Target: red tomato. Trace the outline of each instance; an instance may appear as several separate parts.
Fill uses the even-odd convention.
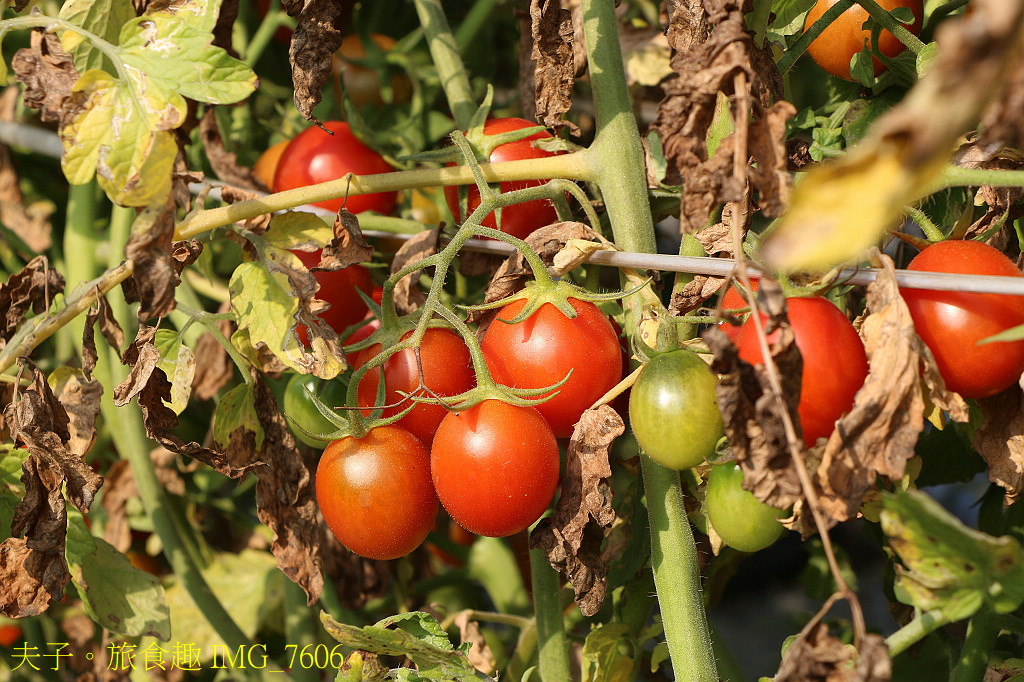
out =
[[[12,624],[2,624],[0,627],[0,646],[9,647],[21,640],[23,632],[20,626]]]
[[[462,338],[455,332],[442,328],[429,328],[425,333],[419,349],[425,384],[434,394],[442,397],[460,394],[475,386],[475,377],[468,348]],[[383,410],[383,417],[394,416],[407,407],[408,403],[396,404],[403,400],[399,392],[412,393],[420,386],[419,370],[413,349],[406,349],[391,356],[384,364],[385,404],[395,406]],[[442,405],[418,404],[397,423],[417,437],[429,447],[439,424],[449,411]],[[368,371],[356,389],[359,407],[370,408],[374,406],[380,374],[380,367]],[[352,364],[357,368],[365,364],[381,351],[380,344],[375,344],[357,354]],[[369,415],[372,410],[364,408],[363,413]]]
[[[394,170],[380,154],[366,146],[352,134],[347,123],[336,121],[330,121],[323,124],[333,135],[313,126],[298,134],[283,151],[275,171],[273,187],[278,192],[311,185],[340,178],[351,172],[357,175],[370,175],[390,172]],[[386,215],[392,213],[397,200],[397,192],[383,192],[349,197],[347,203],[341,198],[314,204],[335,212],[344,205],[351,212],[356,214],[371,210]]]
[[[839,78],[852,80],[849,67],[851,59],[871,40],[871,31],[862,27],[869,17],[868,12],[857,3],[844,12],[813,41],[807,50],[816,63],[829,73]],[[916,21],[911,25],[906,26],[911,33],[918,35],[921,29],[923,14],[923,0],[877,0],[882,9],[889,11],[901,7],[911,8]],[[889,57],[895,57],[906,48],[890,31],[881,31],[878,40],[878,51]],[[806,16],[805,31],[833,5],[839,0],[819,0]],[[875,76],[887,68],[877,59],[872,57]]]
[[[270,147],[259,157],[253,167],[253,173],[269,190],[273,191],[273,182],[277,167],[283,152],[290,142],[290,140],[281,140]]]
[[[481,345],[490,372],[497,382],[516,388],[540,388],[560,382],[572,369],[572,374],[551,399],[535,407],[547,420],[557,437],[570,436],[582,413],[622,379],[622,355],[618,338],[607,316],[592,303],[569,298],[569,302],[577,312],[577,317],[571,320],[551,304],[545,304],[526,320],[515,324],[504,322],[515,318],[525,305],[525,300],[517,300],[504,307],[487,329]]]
[[[341,543],[354,552],[370,559],[393,559],[406,555],[422,543],[433,525],[438,507],[438,500],[431,483],[429,454],[425,446],[405,429],[393,425],[374,428],[363,438],[348,437],[332,442],[324,451],[316,471],[316,494],[318,503],[327,525]]]
[[[981,398],[995,395],[1017,382],[1024,370],[1024,340],[977,345],[981,340],[1024,323],[1024,296],[903,289],[901,293],[909,308],[918,334],[931,350],[947,387],[967,398]],[[961,273],[967,275],[996,275],[1022,277],[1021,272],[1012,261],[995,248],[981,242],[953,240],[936,243],[926,248],[911,261],[907,270]]]
[[[368,308],[360,296],[356,293],[357,288],[370,295],[374,287],[370,271],[361,265],[356,264],[336,271],[317,271],[313,273],[319,285],[316,298],[328,302],[331,306],[320,314],[321,319],[339,334],[365,317],[368,312]],[[320,262],[320,250],[313,252],[293,251],[308,269],[315,266]],[[298,332],[302,343],[308,345],[308,335],[304,325],[299,325]]]
[[[728,289],[724,294],[721,300],[721,310],[735,315],[740,314],[736,311],[748,310],[749,306],[747,301],[736,286],[730,285]],[[718,326],[731,340],[735,345],[740,335],[741,326],[737,326],[724,321],[717,324]],[[759,280],[750,278],[751,289],[756,292],[759,286]],[[749,311],[744,313],[742,319],[746,319],[749,315]]]
[[[798,411],[805,441],[809,445],[814,445],[819,438],[826,438],[832,433],[836,420],[851,408],[856,394],[864,382],[868,369],[866,354],[862,341],[851,323],[836,306],[826,299],[817,297],[787,299],[788,318],[794,334],[796,344],[803,358],[803,370]],[[742,328],[737,344],[740,358],[752,364],[762,364],[763,358],[753,323],[749,318]],[[771,343],[777,336],[777,332],[768,336]]]
[[[501,231],[520,238],[524,238],[538,228],[557,221],[557,213],[552,202],[548,200],[536,200],[507,207],[501,210]],[[534,147],[531,141],[552,138],[546,130],[520,140],[499,146],[492,151],[489,158],[490,163],[527,159],[546,158],[557,154]],[[460,222],[480,204],[479,190],[471,184],[467,189],[467,214],[460,217],[459,188],[454,186],[445,186],[445,198],[451,212]],[[487,121],[484,126],[484,134],[500,134],[537,125],[521,118],[500,118]],[[532,180],[500,183],[500,191],[504,193],[541,185],[544,181]],[[498,228],[494,214],[490,213],[481,223],[485,227]]]
[[[505,537],[526,529],[543,514],[552,500],[558,484],[560,463],[557,442],[547,423],[535,408],[511,405],[497,400],[487,400],[463,412],[454,412],[445,417],[436,433],[431,450],[431,473],[438,497],[451,518],[472,533],[494,537]]]

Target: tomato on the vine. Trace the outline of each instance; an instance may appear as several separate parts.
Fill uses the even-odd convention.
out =
[[[570,436],[582,413],[622,379],[621,349],[617,335],[608,317],[592,303],[570,298],[569,303],[578,314],[574,319],[568,318],[553,305],[546,303],[525,320],[514,324],[509,324],[525,306],[525,300],[519,299],[503,307],[487,329],[481,344],[488,368],[496,381],[507,386],[530,389],[553,385],[572,373],[551,399],[535,407],[545,417],[557,437]]]
[[[982,398],[994,395],[1008,388],[1019,380],[1024,369],[1024,340],[979,344],[982,340],[1016,326],[1024,324],[1024,298],[1019,296],[979,293],[937,291],[904,288],[901,293],[908,306],[917,332],[931,351],[947,387],[967,398]],[[957,273],[968,275],[996,275],[1016,277],[1024,276],[1011,260],[993,246],[976,241],[949,240],[933,244],[920,252],[908,265],[907,270]]]
[[[23,633],[20,626],[8,623],[0,625],[0,646],[9,647],[22,639]]]
[[[770,546],[782,535],[784,528],[778,521],[786,512],[767,505],[759,500],[751,493],[742,487],[743,470],[732,462],[713,466],[707,480],[705,510],[709,521],[724,543],[730,547],[745,552],[755,552]]]
[[[501,209],[500,229],[493,212],[480,221],[484,227],[497,228],[506,233],[523,239],[537,228],[557,222],[557,213],[551,200],[541,199],[513,205]],[[489,155],[489,162],[496,163],[517,160],[546,158],[557,154],[533,146],[532,141],[553,138],[547,131],[541,131],[523,139],[497,146]],[[474,211],[480,204],[479,190],[473,185],[466,187],[467,195],[466,215],[460,215],[459,188],[455,186],[445,186],[445,198],[451,213],[460,221]],[[535,126],[536,124],[522,118],[498,118],[486,121],[483,130],[485,134],[494,135]],[[536,180],[500,182],[500,192],[505,193],[542,185],[544,181]]]
[[[862,27],[869,17],[868,11],[858,4],[854,4],[829,25],[810,45],[807,50],[816,63],[833,76],[851,81],[850,61],[871,39],[871,31]],[[909,8],[913,13],[915,22],[905,27],[915,35],[919,34],[923,17],[923,0],[878,0],[878,4],[887,11],[902,7]],[[882,29],[878,38],[878,52],[890,58],[899,55],[906,47],[890,32]],[[819,0],[806,16],[805,31],[811,27],[837,0]],[[887,68],[876,57],[872,57],[873,67],[876,76]]]
[[[748,302],[733,283],[722,296],[720,307],[723,313],[728,313],[735,316],[741,314],[744,321],[749,314],[749,306]],[[741,326],[734,325],[726,321],[722,321],[717,325],[735,344],[739,337]],[[750,278],[751,291],[758,292],[759,280]]]
[[[276,168],[273,183],[273,190],[278,192],[338,179],[351,172],[357,175],[370,175],[390,172],[395,170],[380,154],[363,144],[351,131],[347,123],[336,121],[328,121],[323,124],[329,133],[314,125],[296,135],[283,151]],[[347,210],[356,214],[371,210],[387,216],[394,210],[397,199],[397,191],[350,196],[347,201],[342,197],[313,204],[335,212],[344,205]]]
[[[329,528],[343,545],[359,555],[373,559],[394,559],[408,554],[423,542],[434,523],[438,507],[438,500],[431,482],[429,453],[424,445],[405,429],[392,425],[373,428],[363,438],[347,437],[332,442],[324,451],[316,471],[316,494],[318,505]]]
[[[487,400],[462,412],[452,412],[445,417],[435,434],[431,450],[431,473],[438,497],[451,518],[466,529],[479,535],[498,537],[509,536],[527,528],[542,515],[553,498],[559,481],[560,460],[557,442],[546,421],[535,408],[511,405],[497,400]]]
[[[832,433],[836,420],[852,407],[855,395],[866,379],[868,366],[864,345],[852,324],[838,308],[825,298],[817,297],[787,298],[787,313],[796,344],[803,358],[801,389],[798,411],[805,441],[810,447],[820,438],[826,438]],[[763,364],[763,356],[752,319],[748,318],[742,328],[737,344],[740,358],[752,364]],[[778,336],[776,331],[769,335],[769,343]]]
[[[629,404],[630,423],[635,437],[645,453],[660,464],[668,468],[679,470],[691,468],[703,462],[714,453],[717,443],[725,431],[716,396],[717,379],[708,366],[699,356],[687,350],[679,349],[654,356],[645,364],[630,393]]]
[[[321,413],[310,397],[310,393],[329,408],[345,405],[347,385],[339,379],[323,380],[309,374],[295,374],[287,383],[283,398],[283,411],[295,436],[302,442],[312,447],[322,448],[329,444],[330,440],[318,438],[315,434],[325,434],[335,431],[336,427]]]
[[[458,334],[446,328],[428,328],[419,347],[419,352],[425,386],[433,394],[440,397],[459,395],[475,386],[475,376],[468,347]],[[389,357],[383,365],[385,389],[384,404],[393,406],[382,410],[385,418],[398,414],[409,405],[400,393],[412,393],[420,387],[420,377],[415,352],[411,349],[405,349]],[[429,447],[439,424],[449,412],[444,406],[420,403],[396,423],[411,432]],[[375,403],[380,372],[379,366],[368,371],[359,384],[357,391],[357,402],[367,416]],[[382,350],[380,344],[375,344],[357,354],[352,365],[357,368],[367,363]]]
[[[358,33],[343,37],[341,46],[335,53],[332,60],[332,75],[335,80],[340,80],[353,104],[358,108],[371,104],[378,106],[383,105],[380,76],[376,70],[352,63],[366,58],[367,52]],[[389,79],[394,104],[408,102],[412,94],[412,85],[407,75],[395,73]],[[384,52],[392,50],[396,44],[395,39],[386,35],[370,32],[369,38]]]
[[[269,147],[259,157],[253,167],[252,172],[269,190],[273,190],[274,178],[278,164],[285,148],[290,144],[291,139],[286,139],[278,142]]]
[[[365,317],[369,309],[357,292],[357,288],[368,295],[372,294],[374,287],[372,276],[368,269],[357,263],[335,271],[314,271],[313,275],[319,285],[315,299],[326,301],[331,306],[319,314],[321,319],[339,334]],[[297,250],[293,252],[307,268],[312,268],[320,262],[321,254],[319,250],[311,252]],[[304,325],[299,325],[298,332],[300,339],[304,344],[308,344],[308,334]]]

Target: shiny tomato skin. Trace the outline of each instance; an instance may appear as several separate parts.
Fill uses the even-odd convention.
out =
[[[0,646],[9,647],[13,645],[22,639],[23,633],[20,626],[8,623],[0,625]]]
[[[741,468],[732,462],[713,466],[707,480],[705,510],[711,524],[726,545],[742,552],[756,552],[773,544],[782,535],[784,528],[778,521],[785,511],[768,506],[742,487],[743,475]]]
[[[862,28],[869,15],[866,9],[855,3],[842,14],[813,41],[807,50],[816,63],[833,76],[847,80],[853,80],[849,68],[851,60],[871,38],[871,31]],[[900,7],[911,8],[916,22],[905,27],[916,36],[920,33],[924,11],[922,0],[878,0],[878,4],[887,12]],[[906,48],[891,32],[883,31],[879,35],[878,51],[889,57],[895,57]],[[811,27],[837,0],[819,0],[806,16],[805,31]],[[873,69],[876,76],[887,69],[878,59],[873,57]]]
[[[487,400],[465,411],[451,413],[444,418],[435,435],[431,449],[431,474],[438,497],[451,518],[464,528],[475,534],[493,537],[506,537],[526,529],[543,514],[552,500],[558,485],[560,462],[557,442],[546,421],[535,408],[511,405],[497,400]]]
[[[425,384],[435,395],[443,397],[457,395],[471,389],[475,384],[475,377],[468,348],[463,339],[456,333],[446,328],[427,328],[419,349]],[[413,349],[406,349],[391,356],[384,364],[385,404],[394,406],[383,410],[383,417],[395,416],[407,407],[399,392],[412,393],[420,386],[419,373]],[[418,404],[409,413],[396,423],[409,431],[429,447],[439,425],[449,412],[443,405]],[[357,390],[357,400],[365,415],[369,415],[375,402],[380,373],[379,367],[368,371],[361,381]],[[357,354],[352,365],[357,368],[365,364],[381,351],[380,344],[375,344]]]
[[[810,446],[815,444],[818,438],[826,438],[832,433],[836,420],[852,407],[855,395],[866,379],[868,364],[863,343],[852,324],[838,308],[825,298],[818,297],[794,298],[787,299],[787,313],[797,346],[803,358],[801,393],[798,409],[805,442]],[[737,344],[740,358],[751,364],[762,364],[763,358],[753,323],[749,318],[742,328]],[[769,343],[778,335],[774,333],[769,335]]]
[[[749,304],[734,282],[723,295],[721,301],[721,310],[734,316],[741,316],[744,321],[749,315]],[[737,326],[724,321],[718,323],[718,327],[731,339],[734,344],[737,342],[742,326]],[[751,278],[750,282],[751,288],[754,292],[758,291],[759,280]],[[747,311],[742,313],[738,311]]]
[[[273,189],[278,192],[307,186],[343,177],[349,172],[359,175],[367,175],[391,172],[395,169],[379,154],[362,143],[351,131],[347,123],[336,121],[328,121],[323,124],[333,135],[313,126],[296,135],[282,153],[274,174]],[[338,211],[343,205],[351,212],[356,214],[371,210],[384,215],[392,214],[397,200],[397,191],[350,196],[347,202],[340,198],[313,204],[332,211]]]
[[[983,339],[1024,323],[1024,297],[993,294],[902,289],[901,293],[909,308],[917,333],[931,350],[947,387],[967,398],[985,398],[1001,392],[1017,382],[1024,371],[1024,341],[999,342],[977,345]],[[1011,260],[994,247],[977,241],[948,240],[934,244],[921,251],[908,265],[907,270],[960,273],[967,275],[996,275],[1016,277],[1024,276]]]
[[[438,508],[438,500],[431,483],[429,454],[425,446],[405,429],[393,425],[374,428],[361,439],[348,437],[334,441],[324,450],[316,472],[316,498],[327,525],[342,544],[355,553],[371,559],[394,559],[408,554],[423,542],[434,523]]]
[[[544,304],[526,320],[513,324],[501,321],[514,319],[526,304],[524,300],[514,301],[502,308],[485,333],[481,347],[493,378],[499,383],[516,388],[541,388],[560,382],[572,369],[572,374],[551,399],[535,406],[548,422],[557,437],[569,437],[582,413],[622,379],[621,349],[617,335],[607,316],[592,303],[570,298],[569,302],[577,312],[577,316],[571,320],[551,304]]]
[[[687,350],[679,349],[654,356],[645,365],[630,392],[629,403],[630,424],[635,437],[645,453],[661,465],[674,470],[689,469],[702,463],[714,454],[717,443],[725,432],[716,397],[717,378],[699,356]]]
[[[372,276],[368,269],[358,264],[354,264],[336,271],[314,271],[313,275],[319,285],[316,298],[328,302],[331,306],[319,314],[321,319],[339,334],[365,317],[369,310],[367,306],[356,290],[361,290],[368,295],[372,294],[374,287]],[[320,263],[321,251],[292,251],[308,269]],[[308,346],[308,335],[304,326],[299,324],[298,331],[301,341]]]
[[[536,200],[510,206],[501,210],[501,231],[523,239],[537,228],[557,222],[557,213],[552,202],[548,200]],[[546,158],[557,154],[533,146],[532,141],[553,138],[549,132],[543,131],[520,140],[502,145],[494,149],[488,160],[493,163],[517,160]],[[477,208],[480,202],[479,191],[471,184],[467,189],[467,214],[460,217],[459,188],[455,186],[445,186],[445,198],[450,211],[460,222]],[[538,125],[522,118],[498,118],[487,121],[484,125],[484,133],[490,135],[508,132]],[[500,182],[500,192],[505,193],[541,185],[544,181],[536,180]],[[495,213],[490,213],[482,222],[482,226],[498,229]]]

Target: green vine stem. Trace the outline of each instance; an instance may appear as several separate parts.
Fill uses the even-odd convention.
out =
[[[951,622],[951,621],[940,612],[919,611],[911,621],[889,636],[885,641],[891,657],[895,657],[931,633]]]
[[[539,650],[539,665],[540,679],[546,682],[568,682],[572,679],[569,657],[569,645],[564,626],[563,616],[559,596],[561,585],[559,574],[551,567],[542,551],[538,549],[530,549],[529,553],[531,572],[531,577]]]
[[[467,129],[478,105],[473,96],[470,81],[461,58],[456,40],[451,31],[440,0],[415,0],[416,9],[427,40],[428,47],[457,125],[461,129]]]
[[[916,55],[921,53],[926,45],[903,24],[894,18],[874,0],[856,0],[884,30],[888,30],[909,50]]]
[[[976,682],[985,678],[988,661],[999,633],[995,614],[987,605],[983,605],[971,618],[968,625],[966,639],[962,648],[959,661],[951,673],[950,682]]]
[[[809,29],[805,31],[777,62],[777,68],[782,75],[786,74],[803,54],[814,40],[837,18],[854,4],[854,0],[840,0],[826,10],[823,14]]]

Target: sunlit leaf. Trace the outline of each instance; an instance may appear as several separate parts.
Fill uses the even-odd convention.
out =
[[[255,396],[250,385],[243,383],[224,394],[217,407],[214,424],[214,441],[222,447],[227,447],[232,433],[239,429],[245,429],[255,434],[255,444],[257,448],[261,446],[265,435],[264,430],[259,421],[255,406]]]
[[[161,355],[156,366],[163,370],[171,382],[171,401],[167,404],[176,414],[180,414],[188,404],[196,365],[193,351],[183,343],[180,334],[174,331],[162,329],[155,332],[154,344]]]
[[[610,623],[595,628],[587,635],[582,652],[581,670],[583,682],[612,682],[633,679],[638,671],[641,657],[636,641],[630,635],[630,626],[624,623]]]
[[[122,25],[137,16],[131,0],[67,0],[62,7],[58,16],[116,46]],[[61,36],[61,41],[64,48],[73,54],[76,69],[81,73],[91,69],[99,69],[104,67],[104,55],[80,34],[73,31],[65,31]]]

